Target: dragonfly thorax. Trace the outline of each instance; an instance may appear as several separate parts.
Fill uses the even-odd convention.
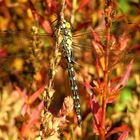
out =
[[[60,21],[59,26],[56,33],[55,33],[57,40],[58,45],[63,48],[65,47],[65,49],[69,49],[65,52],[69,52],[71,55],[72,47],[72,35],[71,26],[69,22],[66,22],[66,20],[62,20],[64,21]]]

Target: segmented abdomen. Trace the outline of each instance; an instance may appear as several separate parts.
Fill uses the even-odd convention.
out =
[[[80,126],[82,121],[80,106],[80,101],[78,93],[78,87],[76,81],[75,74],[72,62],[71,63],[71,59],[70,56],[67,56],[67,65],[69,77],[71,85],[72,95],[73,93],[74,107],[77,115],[78,123]]]
[[[68,44],[66,43],[66,39],[65,41],[63,40],[65,43],[64,42],[62,46],[63,50],[63,54],[65,58],[67,61],[67,65],[68,73],[70,81],[72,93],[73,94],[74,106],[77,116],[78,124],[81,125],[82,120],[80,106],[80,100],[78,92],[78,86],[77,86],[75,74],[72,60],[73,59],[72,56],[72,47],[70,50],[67,46]]]
[[[67,65],[68,73],[71,85],[72,95],[73,93],[74,107],[77,115],[78,123],[80,126],[82,121],[80,106],[80,101],[78,91],[78,87],[76,81],[75,74],[73,66],[72,57],[73,52],[72,43],[72,38],[71,27],[69,23],[64,20],[61,20],[59,24],[60,33],[59,34],[57,40],[58,44],[62,47],[63,54],[67,62]]]

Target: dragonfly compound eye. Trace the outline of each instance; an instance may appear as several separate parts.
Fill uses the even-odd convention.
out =
[[[70,29],[71,27],[70,23],[68,22],[65,23],[67,29]]]

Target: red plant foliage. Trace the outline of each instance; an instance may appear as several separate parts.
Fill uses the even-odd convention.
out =
[[[113,134],[118,134],[121,132],[120,137],[119,135],[118,140],[124,140],[131,131],[129,127],[123,124],[118,127],[113,127],[113,123],[111,119],[107,125],[106,118],[107,114],[106,110],[108,105],[116,102],[118,98],[121,89],[126,86],[132,69],[134,59],[130,61],[124,73],[120,76],[111,77],[112,72],[116,68],[118,63],[123,60],[121,56],[124,52],[128,50],[127,46],[130,39],[130,37],[125,33],[117,38],[112,34],[110,32],[114,16],[114,10],[117,6],[116,1],[106,0],[104,4],[104,11],[98,9],[98,14],[101,13],[99,16],[100,19],[103,14],[105,18],[103,24],[105,28],[105,44],[103,44],[98,32],[94,31],[93,27],[90,27],[91,34],[92,38],[91,40],[92,44],[92,49],[94,56],[94,61],[95,71],[96,78],[91,81],[86,79],[84,85],[89,96],[87,98],[93,118],[92,128],[95,135],[98,135],[101,140],[109,139]],[[26,91],[22,91],[17,85],[15,90],[18,91],[23,103],[21,113],[22,123],[20,128],[20,132],[21,138],[26,138],[31,132],[32,134],[37,130],[34,128],[40,129],[40,124],[41,124],[40,120],[41,112],[44,108],[48,101],[44,100],[40,101],[40,97],[46,88],[43,84],[37,91],[29,95]],[[57,131],[62,127],[64,128],[68,122],[66,118],[73,108],[73,102],[70,97],[65,98],[62,106],[57,115],[52,113],[46,109],[45,115],[43,122],[47,129],[48,135],[52,135],[59,132]],[[46,33],[53,34],[53,31],[49,19],[41,15],[35,8],[34,4],[29,0],[29,8],[31,11],[34,19]],[[60,9],[59,4],[56,0],[52,1],[53,0],[45,0],[46,11],[46,15],[50,16],[55,13]],[[91,13],[92,9],[90,9],[91,1],[89,0],[81,0],[77,2],[78,8],[73,12],[81,12],[80,15],[86,8],[89,10],[85,15]],[[87,27],[93,22],[87,18],[90,18],[85,16],[83,19],[88,19],[78,24],[77,31]],[[72,0],[66,0],[66,3],[71,12],[74,8]],[[4,49],[0,49],[0,58],[6,57],[8,52]],[[34,107],[34,105],[36,102],[38,98],[40,102]],[[125,16],[115,17],[115,20],[121,18]],[[66,130],[64,135],[68,136],[67,130]],[[50,93],[54,94],[54,89]],[[113,42],[111,46],[110,47],[110,42]],[[46,133],[45,130],[41,132]],[[139,45],[135,47],[138,48]]]

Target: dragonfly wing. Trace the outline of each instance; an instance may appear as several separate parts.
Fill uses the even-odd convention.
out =
[[[0,31],[0,68],[4,68],[6,64],[8,68],[10,68],[12,64],[12,61],[14,61],[17,59],[20,61],[21,58],[24,61],[30,61],[33,63],[35,63],[37,60],[38,62],[42,60],[46,49],[51,45],[52,38],[50,34],[37,34],[33,35],[32,33],[20,31]]]
[[[102,58],[106,44],[107,35],[108,35],[106,30],[105,29],[97,28],[93,30],[89,29],[85,32],[78,32],[73,34],[73,46],[76,53],[75,52],[75,57],[77,61],[79,64],[80,66],[80,63],[89,63],[89,58],[93,58],[93,59],[90,60],[95,60],[94,59],[93,57],[94,57],[93,50],[94,52],[93,43],[94,41],[94,45],[96,44],[99,50],[99,57]],[[127,43],[129,40],[130,39],[135,38],[135,33],[133,33],[133,31],[138,32],[140,28],[136,25],[138,24],[129,24],[122,22],[118,23],[113,23],[112,27],[110,31],[109,47],[110,49],[109,60],[109,67],[112,68],[122,60],[123,63],[130,60],[126,60],[129,56],[127,55],[130,55],[126,53],[129,47],[129,44]],[[128,29],[126,32],[126,26],[128,26],[127,29],[129,28],[130,28],[129,32]],[[79,58],[81,61],[81,62],[78,60]],[[90,61],[91,64],[92,61]]]

